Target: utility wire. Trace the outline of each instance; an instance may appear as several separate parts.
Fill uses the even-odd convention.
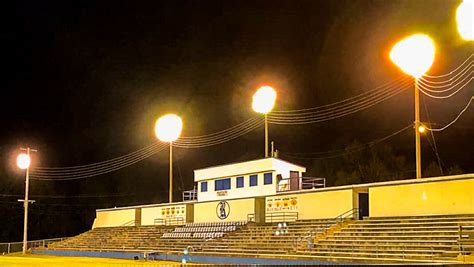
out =
[[[453,96],[456,94],[472,81],[474,78],[474,77],[471,77],[466,83],[461,86],[455,91],[452,93],[448,95],[442,96],[437,96],[430,93],[426,91],[427,89],[423,86],[420,84],[419,83],[419,88],[421,92],[427,96],[432,97],[430,98],[441,99],[445,99]]]
[[[382,97],[375,100],[363,101],[365,102],[349,107],[343,108],[339,110],[335,111],[331,114],[325,115],[316,115],[312,116],[291,118],[277,117],[273,116],[269,113],[269,123],[276,124],[304,124],[321,122],[330,120],[338,118],[345,116],[364,110],[399,94],[409,87],[406,87],[400,90],[390,93]]]
[[[315,160],[335,158],[339,157],[359,151],[375,145],[386,140],[403,132],[408,129],[413,127],[413,124],[409,124],[409,125],[386,136],[369,142],[350,149],[341,149],[329,151],[322,152],[300,153],[292,153],[284,152],[280,151],[281,154],[291,158],[306,159],[311,159]],[[296,154],[323,154],[331,153],[334,151],[345,151],[342,153],[340,153],[333,155],[321,157],[311,157],[293,156]]]
[[[423,76],[429,78],[434,79],[438,79],[446,77],[452,75],[452,74],[457,72],[458,68],[459,69],[467,63],[469,62],[472,63],[471,59],[474,57],[474,54],[471,54],[466,60],[453,70],[446,74],[440,75],[430,75],[426,74]]]
[[[442,131],[446,129],[457,121],[462,115],[469,107],[474,98],[474,96],[473,95],[467,104],[456,117],[456,118],[445,126],[440,128],[428,128],[428,130],[437,132],[438,131]]]
[[[387,82],[382,85],[375,88],[371,90],[368,90],[358,95],[339,101],[321,106],[302,109],[292,110],[282,110],[278,111],[278,110],[270,112],[273,114],[298,113],[308,111],[312,112],[312,111],[321,109],[325,109],[329,107],[336,106],[344,103],[354,101],[358,101],[360,97],[361,98],[367,97],[367,95],[376,94],[387,90],[387,88],[392,88],[395,86],[399,85],[399,84],[407,81],[411,81],[412,79],[408,77],[402,77],[404,78],[400,78],[393,81]]]
[[[422,85],[427,88],[429,88],[435,92],[441,92],[439,93],[445,92],[451,90],[461,83],[465,80],[473,76],[474,71],[472,70],[474,66],[474,64],[469,66],[470,67],[461,73],[458,74],[461,74],[454,79],[453,79],[446,82],[442,85],[433,85],[421,78],[418,79],[418,82]],[[444,88],[446,87],[450,87],[447,89],[442,89],[442,90],[439,88]],[[461,80],[461,82],[457,81]]]

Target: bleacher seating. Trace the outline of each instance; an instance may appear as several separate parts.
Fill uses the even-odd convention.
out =
[[[366,218],[362,220],[350,220],[343,223],[333,231],[327,232],[328,225],[336,225],[334,220],[301,220],[283,225],[276,223],[261,224],[240,222],[226,223],[191,223],[176,227],[143,226],[104,228],[97,228],[67,240],[50,245],[49,249],[99,250],[104,251],[122,250],[155,251],[159,253],[182,254],[185,248],[191,248],[193,255],[253,257],[273,257],[295,259],[310,259],[322,261],[335,261],[375,263],[426,262],[456,262],[457,254],[472,252],[474,221],[474,215],[455,215],[451,216],[430,216],[379,218]],[[464,233],[459,231],[461,225]]]
[[[165,239],[174,238],[193,238],[208,239],[221,238],[228,232],[236,231],[240,227],[246,224],[246,221],[236,221],[234,222],[223,222],[201,223],[186,223],[184,227],[179,227],[175,228],[173,232],[169,233],[165,233],[161,238]]]

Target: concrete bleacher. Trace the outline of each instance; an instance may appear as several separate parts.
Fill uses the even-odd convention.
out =
[[[245,221],[237,221],[233,222],[195,223],[186,223],[184,227],[176,227],[172,232],[164,234],[160,237],[164,239],[185,238],[194,238],[207,239],[222,238],[226,233],[234,231],[243,226],[248,222]]]
[[[457,240],[460,238],[459,225],[470,226],[474,225],[474,215],[456,215],[454,216],[427,216],[380,218],[367,218],[363,220],[351,222],[333,234],[329,235],[315,243],[313,248],[306,249],[299,251],[300,254],[309,255],[321,258],[335,259],[346,258],[363,261],[410,261],[414,262],[429,261],[455,261],[460,251]]]
[[[192,255],[239,257],[270,258],[305,259],[324,261],[365,262],[379,263],[406,262],[455,262],[460,253],[471,254],[474,242],[474,215],[453,215],[451,216],[428,216],[377,218],[365,218],[361,220],[348,220],[338,223],[334,220],[303,220],[287,223],[272,223],[260,224],[243,222],[187,224],[183,226],[136,226],[101,228],[96,228],[80,235],[51,245],[48,249],[55,249],[115,251],[151,251],[163,254],[183,254],[183,250],[188,249]]]

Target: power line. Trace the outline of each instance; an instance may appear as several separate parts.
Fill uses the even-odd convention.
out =
[[[467,104],[456,117],[456,118],[445,126],[440,128],[427,128],[431,131],[442,131],[446,129],[457,121],[462,115],[469,107],[474,98],[474,96],[472,96]]]
[[[359,151],[375,145],[386,140],[403,132],[408,129],[413,127],[413,124],[409,124],[409,125],[386,136],[355,147],[348,149],[341,149],[322,152],[300,153],[296,153],[280,152],[281,154],[291,158],[306,159],[311,159],[315,160],[324,159],[336,158],[339,157]],[[301,154],[299,155],[308,154],[328,154],[336,151],[345,151],[342,153],[340,153],[333,155],[321,157],[308,157],[294,156],[291,154]]]
[[[426,74],[423,76],[429,78],[434,79],[438,79],[446,77],[452,75],[452,74],[458,72],[456,71],[468,62],[472,63],[471,58],[473,58],[474,56],[474,54],[471,54],[466,60],[453,70],[446,74],[440,75],[430,75]]]

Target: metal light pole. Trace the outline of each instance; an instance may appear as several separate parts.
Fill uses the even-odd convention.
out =
[[[432,40],[427,35],[419,34],[415,34],[400,41],[393,47],[390,53],[390,58],[402,71],[414,77],[415,81],[414,89],[415,119],[414,123],[415,133],[415,150],[416,172],[416,177],[417,179],[421,178],[421,155],[420,132],[420,126],[422,126],[420,122],[419,97],[419,88],[418,79],[423,76],[426,71],[430,68],[434,60],[435,52],[435,47]]]
[[[172,158],[172,146],[173,148],[172,142],[170,142],[169,157],[169,203],[172,203],[173,199],[172,197],[173,195],[173,175]]]
[[[416,150],[415,148],[416,166],[416,177],[417,179],[421,178],[421,144],[419,126],[420,128],[420,118],[419,97],[418,78],[415,78],[415,87],[414,85],[415,90],[414,94],[415,110],[415,119],[414,123],[415,133],[415,142]]]
[[[273,109],[277,96],[275,91],[272,87],[268,86],[261,86],[253,96],[252,108],[257,112],[264,114],[265,139],[265,158],[269,157],[268,156],[268,113]]]
[[[172,157],[172,153],[173,141],[177,140],[181,134],[182,128],[182,121],[180,117],[174,114],[168,114],[161,117],[156,121],[155,126],[155,134],[159,140],[164,142],[168,142],[170,147],[169,152],[169,203],[172,203],[173,198],[173,190]]]
[[[268,123],[267,114],[264,115],[265,132],[265,158],[269,157],[268,156]]]
[[[22,252],[24,256],[26,254],[27,246],[27,234],[28,214],[28,209],[29,199],[28,201],[29,193],[29,163],[27,169],[26,167],[25,184],[25,189],[24,208],[24,223],[23,242],[23,247]],[[27,156],[30,157],[30,149],[28,146],[27,151]]]
[[[28,215],[28,208],[30,200],[29,199],[29,168],[31,161],[30,152],[37,152],[37,150],[32,149],[28,148],[22,148],[20,149],[26,151],[26,153],[23,153],[17,156],[17,164],[20,169],[25,169],[25,195],[24,200],[18,200],[24,202],[24,217],[23,238],[23,246],[22,251],[23,255],[25,255],[27,250],[27,237]]]

